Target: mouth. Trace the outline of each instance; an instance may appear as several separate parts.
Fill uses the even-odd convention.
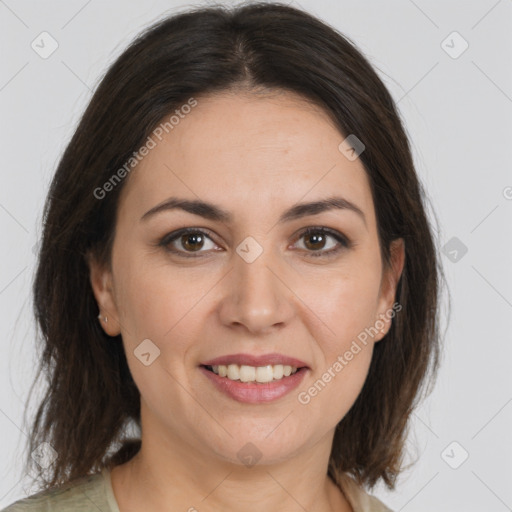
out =
[[[215,374],[221,378],[244,383],[249,383],[266,384],[272,382],[276,382],[293,375],[302,370],[307,368],[306,366],[298,367],[290,365],[274,364],[276,365],[255,366],[234,364],[224,365],[200,365],[205,369]]]
[[[263,404],[276,401],[286,396],[299,386],[309,371],[309,367],[293,367],[289,365],[269,365],[256,367],[231,363],[227,365],[199,365],[199,369],[207,379],[208,383],[212,385],[214,389],[230,399],[247,404]]]

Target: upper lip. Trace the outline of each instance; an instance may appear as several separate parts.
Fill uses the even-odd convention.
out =
[[[269,365],[289,365],[297,368],[308,367],[306,363],[296,358],[277,353],[273,353],[262,355],[255,355],[241,353],[222,356],[206,361],[201,364],[204,366],[226,365],[233,364],[244,365],[258,367]]]

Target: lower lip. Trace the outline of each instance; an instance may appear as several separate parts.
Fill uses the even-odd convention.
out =
[[[254,382],[246,383],[239,381],[235,381],[218,375],[200,365],[200,369],[206,377],[210,379],[217,388],[219,390],[236,401],[255,404],[272,402],[284,396],[299,386],[305,375],[309,368],[301,368],[294,374],[287,377],[266,383],[258,383]]]

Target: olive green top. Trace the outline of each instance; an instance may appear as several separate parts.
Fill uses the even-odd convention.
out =
[[[49,491],[43,491],[15,502],[0,512],[120,512],[111,484],[110,473],[106,468],[99,473],[83,477],[65,485]],[[367,493],[348,476],[342,486],[344,494],[355,512],[392,512],[381,501]]]

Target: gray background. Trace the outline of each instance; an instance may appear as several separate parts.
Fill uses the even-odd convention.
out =
[[[512,262],[512,175],[511,171],[512,99],[512,0],[448,1],[435,0],[351,1],[304,0],[293,3],[324,19],[353,40],[369,59],[397,101],[412,143],[416,165],[439,222],[435,224],[440,252],[452,298],[452,315],[446,331],[443,365],[434,391],[415,412],[409,438],[407,462],[419,461],[402,475],[393,494],[380,486],[373,492],[396,511],[512,511],[512,406],[511,363]],[[23,422],[23,409],[35,367],[34,326],[31,314],[30,292],[35,262],[33,249],[39,237],[43,202],[52,173],[101,74],[141,29],[177,8],[192,4],[169,1],[37,1],[0,0],[0,31],[2,63],[0,71],[0,108],[2,153],[0,203],[1,252],[0,279],[0,321],[2,354],[0,362],[0,508],[31,492],[21,472],[21,451],[25,446],[27,427]],[[45,30],[59,43],[56,51],[44,60],[30,45]],[[459,55],[466,40],[470,47]]]

